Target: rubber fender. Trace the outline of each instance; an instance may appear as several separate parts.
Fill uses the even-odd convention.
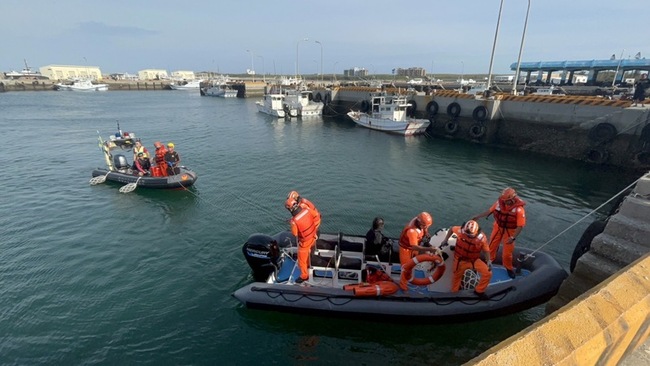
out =
[[[331,102],[331,95],[330,93],[326,93],[324,97],[323,102],[325,106],[329,105]]]
[[[361,103],[361,112],[367,113],[370,109],[370,102],[366,101],[368,100],[363,100]]]
[[[636,154],[635,159],[641,164],[646,165],[650,165],[650,151],[643,151]]]
[[[317,102],[321,102],[322,101],[322,97],[320,93],[316,93],[315,97],[314,95],[313,101]]]
[[[309,101],[313,101],[314,99],[313,93],[309,93],[308,95],[308,99]]]
[[[473,111],[472,115],[474,120],[478,122],[482,122],[486,120],[488,115],[488,111],[486,107],[484,106],[477,106]]]
[[[485,135],[487,128],[483,124],[479,123],[475,123],[470,127],[469,132],[468,131],[469,135],[472,139],[478,139]]]
[[[583,233],[581,237],[575,247],[571,258],[570,265],[570,271],[573,272],[577,263],[577,260],[584,254],[589,251],[591,243],[594,237],[603,232],[606,225],[606,221],[602,220],[598,220],[591,223]]]
[[[458,117],[461,111],[461,107],[457,102],[453,102],[447,106],[447,114],[452,117]]]
[[[427,114],[431,117],[437,114],[439,109],[439,106],[437,102],[432,100],[427,104],[426,109]]]
[[[406,115],[409,117],[414,117],[417,109],[417,103],[413,100],[409,100],[407,103],[411,105],[406,109]]]
[[[642,130],[640,135],[639,140],[643,142],[650,143],[650,124],[647,124]]]
[[[455,120],[449,120],[445,125],[444,127],[446,134],[454,136],[452,135],[454,135],[458,132],[459,128],[458,122]]]
[[[595,148],[589,149],[586,154],[586,160],[591,163],[600,164],[602,164],[606,162],[609,158],[609,151],[603,147],[597,147]]]
[[[615,126],[609,123],[603,122],[593,127],[589,132],[589,138],[592,142],[599,143],[606,142],[611,140],[617,136],[617,130]]]

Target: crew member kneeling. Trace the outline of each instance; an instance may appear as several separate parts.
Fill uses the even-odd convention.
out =
[[[453,267],[454,269],[451,292],[459,292],[462,278],[467,269],[475,270],[480,275],[480,280],[474,290],[477,296],[483,299],[486,298],[485,291],[492,277],[491,268],[490,252],[485,234],[481,231],[477,222],[473,220],[469,220],[462,226],[453,226],[448,232],[440,246],[448,245],[448,240],[452,234],[456,234],[457,238],[454,253],[454,262]]]

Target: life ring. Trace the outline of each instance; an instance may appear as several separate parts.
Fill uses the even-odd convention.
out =
[[[401,271],[400,286],[405,292],[408,288],[406,284],[410,283],[417,286],[426,286],[433,283],[441,278],[445,271],[445,266],[443,258],[437,255],[429,254],[421,254],[415,257],[414,257],[408,262],[403,265]],[[433,274],[425,278],[414,278],[413,271],[416,265],[425,262],[430,262],[435,266],[435,270]]]
[[[449,120],[445,125],[444,127],[446,134],[453,136],[454,135],[458,132],[459,128],[458,122],[455,120]]]
[[[606,148],[602,147],[597,147],[591,149],[587,151],[586,156],[586,160],[591,163],[600,164],[602,164],[606,162],[609,158],[609,152]]]
[[[363,100],[361,103],[361,112],[368,112],[370,109],[370,104],[367,100]]]
[[[329,105],[331,101],[331,97],[330,93],[326,93],[323,100],[324,106],[325,106]]]
[[[487,119],[488,111],[486,107],[484,106],[477,106],[473,111],[472,115],[474,120],[478,122],[482,122],[486,120]]]
[[[417,104],[414,100],[410,100],[406,103],[411,104],[407,107],[406,111],[406,115],[409,117],[414,117],[417,109]]]
[[[381,296],[387,296],[391,295],[395,293],[399,290],[399,286],[392,281],[380,281],[375,283],[369,284],[362,284],[346,285],[343,289],[353,291],[354,295],[358,297]]]
[[[433,116],[437,114],[439,109],[439,106],[437,102],[432,100],[432,101],[429,102],[426,107],[426,111],[429,116]]]
[[[479,123],[474,123],[469,129],[469,136],[473,139],[478,139],[482,137],[486,132],[486,128],[483,124]]]
[[[614,138],[617,134],[617,130],[615,126],[609,123],[604,122],[598,124],[592,128],[589,132],[589,139],[596,143],[606,142]]]
[[[320,93],[316,93],[315,97],[314,95],[313,101],[317,102],[321,102],[322,101],[322,97]]]
[[[602,220],[598,220],[591,223],[583,233],[577,244],[573,251],[570,263],[570,271],[573,272],[577,263],[577,260],[584,254],[589,251],[593,238],[603,232],[606,225],[606,221]]]
[[[452,102],[452,103],[448,105],[447,110],[447,114],[452,117],[458,117],[461,111],[461,109],[460,105],[456,102]]]

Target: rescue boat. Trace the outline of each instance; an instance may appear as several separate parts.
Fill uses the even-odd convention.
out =
[[[241,248],[256,281],[236,290],[232,295],[248,308],[307,313],[329,316],[360,317],[378,320],[421,321],[425,319],[440,322],[460,322],[495,317],[515,313],[545,303],[556,293],[567,274],[555,259],[545,253],[524,248],[515,248],[516,274],[514,279],[510,277],[498,258],[492,266],[492,279],[483,297],[472,291],[478,280],[476,272],[469,270],[464,274],[461,291],[454,293],[450,291],[453,272],[453,251],[455,244],[454,234],[446,247],[439,247],[447,233],[447,229],[439,229],[429,242],[435,254],[418,256],[420,260],[414,259],[415,263],[404,265],[413,272],[402,275],[397,241],[392,238],[379,255],[366,255],[365,236],[341,234],[321,234],[311,255],[308,280],[297,285],[296,281],[300,276],[296,260],[297,251],[296,238],[289,232],[281,232],[275,235],[252,234]],[[406,284],[404,290],[399,283]]]

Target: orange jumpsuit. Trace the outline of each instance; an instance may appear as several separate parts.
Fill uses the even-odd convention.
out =
[[[454,262],[453,266],[454,270],[452,282],[451,292],[459,292],[462,277],[467,269],[476,270],[480,276],[479,283],[474,290],[479,293],[484,293],[492,276],[492,273],[485,262],[480,259],[480,252],[489,252],[489,248],[487,243],[487,239],[484,233],[480,233],[475,237],[470,237],[462,231],[460,226],[455,226],[450,229],[457,235],[457,239],[454,252]]]
[[[305,198],[301,197],[299,203],[300,207],[303,208],[307,208],[312,211],[312,215],[314,219],[314,223],[316,226],[316,232],[318,232],[321,222],[321,215],[312,202]]]
[[[163,176],[167,176],[167,164],[165,160],[165,156],[167,152],[167,149],[163,146],[161,146],[155,149],[155,161],[157,166],[160,167],[160,171],[162,175]]]
[[[507,270],[513,271],[513,261],[514,242],[507,243],[509,239],[514,234],[516,227],[524,227],[526,223],[526,219],[524,207],[525,202],[515,196],[513,205],[507,206],[501,200],[497,200],[490,209],[495,219],[489,243],[491,261],[494,261],[500,245],[503,241],[502,264]]]
[[[402,232],[400,236],[399,243],[399,248],[400,262],[402,266],[406,263],[410,261],[412,257],[420,253],[411,249],[412,246],[418,246],[423,237],[428,234],[428,230],[426,229],[423,230],[417,227],[416,223],[417,217],[411,220],[405,227]]]
[[[298,239],[298,249],[297,260],[300,271],[300,276],[303,280],[307,280],[309,276],[308,265],[311,248],[314,244],[316,240],[316,226],[313,217],[313,213],[307,208],[299,208],[290,220],[291,230],[292,234]]]

